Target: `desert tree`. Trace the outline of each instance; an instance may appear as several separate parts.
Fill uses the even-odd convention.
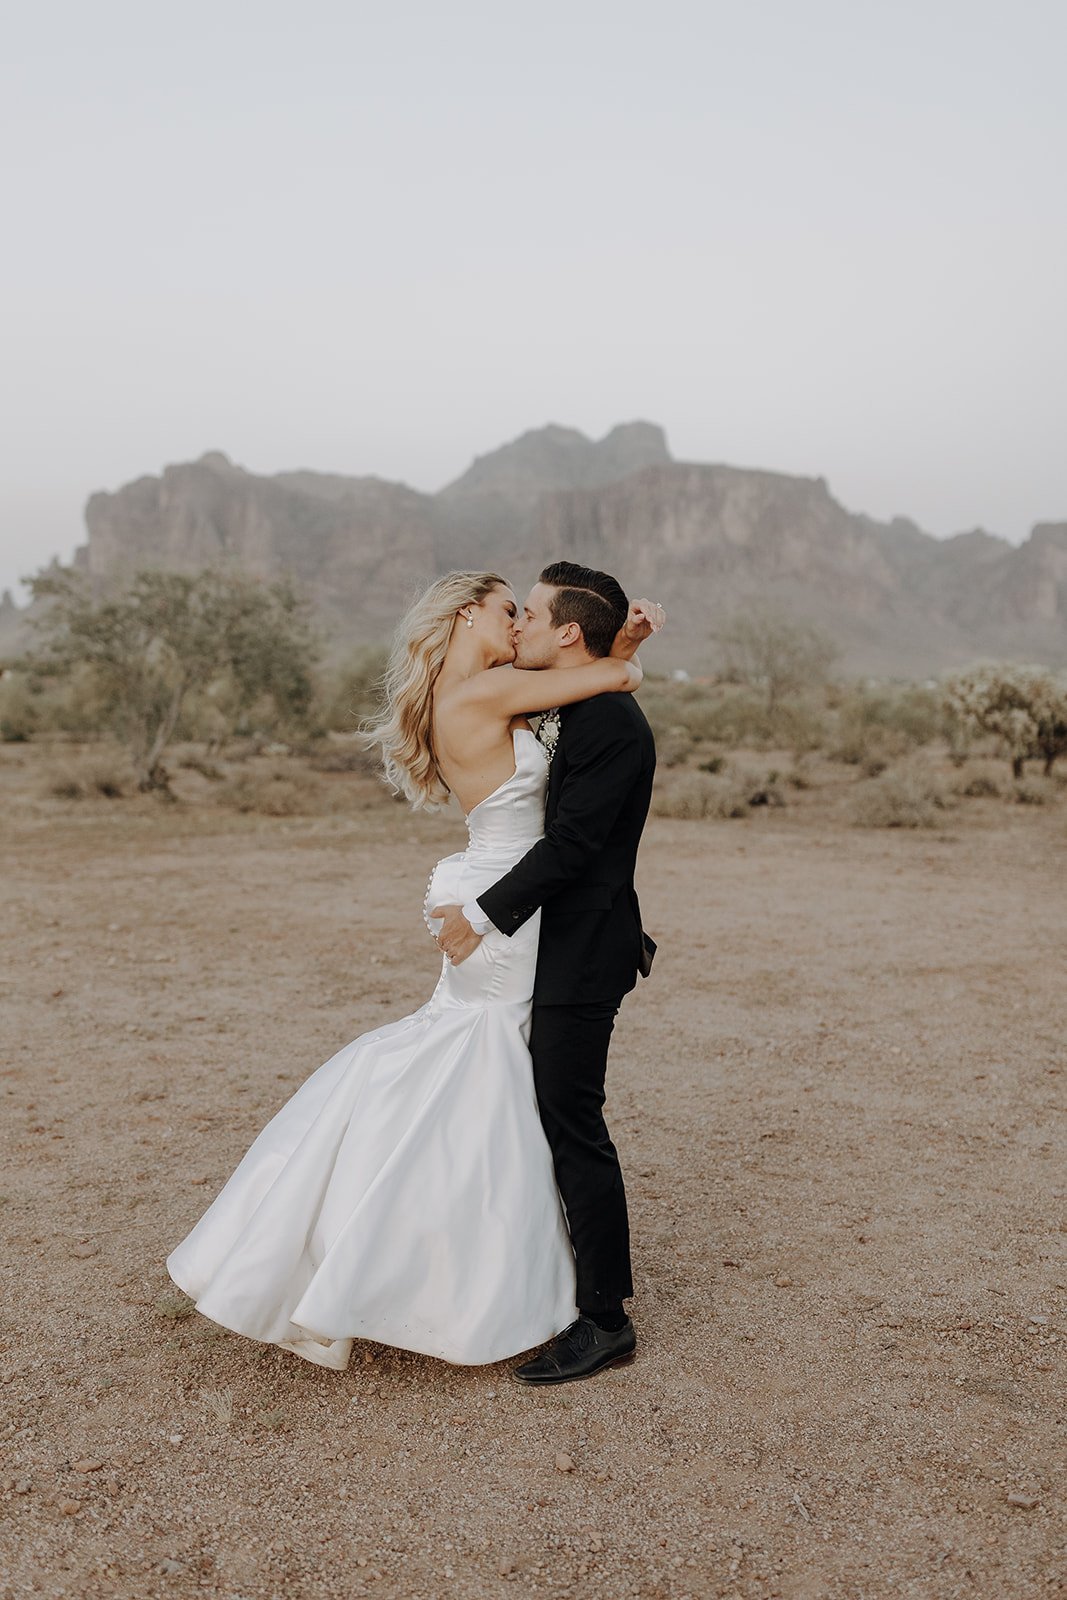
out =
[[[41,640],[30,656],[36,668],[52,674],[88,666],[102,689],[110,726],[129,751],[141,790],[168,789],[168,779],[161,758],[177,729],[186,697],[226,679],[232,705],[248,708],[266,694],[282,716],[299,717],[309,705],[313,690],[311,671],[315,653],[306,604],[287,580],[267,584],[241,574],[210,568],[191,574],[152,570],[138,571],[123,589],[96,596],[80,573],[52,568],[31,581],[34,598],[49,602],[36,623]]]
[[[320,726],[345,733],[353,733],[363,720],[373,715],[380,709],[384,677],[388,656],[387,650],[378,646],[360,646],[319,674],[318,697],[314,713]]]
[[[719,628],[715,636],[724,674],[729,680],[747,685],[764,697],[768,713],[774,713],[787,696],[826,683],[839,652],[835,643],[825,632],[813,624],[796,619],[772,604],[756,601],[734,615]]]
[[[1014,778],[1022,777],[1026,759],[1043,759],[1045,775],[1050,775],[1057,757],[1067,753],[1067,680],[1045,667],[1007,662],[981,662],[947,677],[943,687],[946,709],[967,734],[995,736],[1011,763]]]

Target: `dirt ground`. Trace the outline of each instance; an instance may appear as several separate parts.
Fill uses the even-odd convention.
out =
[[[414,819],[358,774],[331,776],[337,809],[312,816],[243,815],[211,804],[208,778],[181,773],[182,802],[52,799],[43,789],[48,752],[1,745],[3,1064],[0,1595],[281,1598],[587,1596],[591,1599],[1045,1597],[1063,1592],[1064,1343],[1067,1331],[1062,1114],[1067,1053],[1066,807],[970,801],[937,831],[877,832],[847,827],[830,787],[744,821],[651,821],[639,872],[646,922],[661,944],[654,975],[624,1006],[610,1068],[609,1118],[627,1173],[635,1251],[637,1361],[584,1384],[531,1393],[510,1382],[507,1365],[465,1370],[378,1346],[360,1346],[347,1373],[334,1375],[185,1315],[163,1265],[274,1109],[344,1041],[418,1006],[435,983],[438,957],[420,922],[429,866],[463,841],[459,818]]]

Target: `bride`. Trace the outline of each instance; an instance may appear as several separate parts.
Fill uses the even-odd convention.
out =
[[[528,1045],[539,920],[537,913],[511,938],[492,930],[469,958],[454,967],[445,959],[435,992],[419,1011],[349,1042],[308,1078],[256,1139],[212,1205],[166,1262],[171,1277],[208,1319],[336,1370],[347,1366],[354,1338],[369,1339],[461,1364],[494,1363],[549,1340],[577,1317],[573,1253],[536,1104]],[[387,672],[385,710],[369,737],[382,751],[386,778],[416,807],[437,805],[455,794],[467,817],[468,848],[437,863],[422,912],[433,933],[429,908],[473,901],[520,859],[542,834],[548,758],[525,719],[527,712],[636,688],[642,679],[632,629],[622,629],[610,657],[579,666],[533,672],[514,668],[516,599],[507,583],[495,574],[459,572],[433,583],[400,624]]]

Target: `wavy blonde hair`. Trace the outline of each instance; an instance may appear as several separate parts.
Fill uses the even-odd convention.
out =
[[[397,627],[382,683],[384,706],[380,714],[360,729],[364,745],[380,750],[384,780],[394,792],[403,794],[415,809],[433,809],[447,802],[451,795],[438,770],[432,742],[432,696],[461,607],[482,602],[496,587],[510,587],[505,579],[492,572],[452,572],[437,580],[410,608]]]

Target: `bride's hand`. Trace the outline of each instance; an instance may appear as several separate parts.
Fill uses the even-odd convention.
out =
[[[652,634],[661,631],[665,621],[665,613],[662,606],[645,598],[631,602],[626,621],[617,634],[610,653],[613,657],[630,660],[637,650]]]

